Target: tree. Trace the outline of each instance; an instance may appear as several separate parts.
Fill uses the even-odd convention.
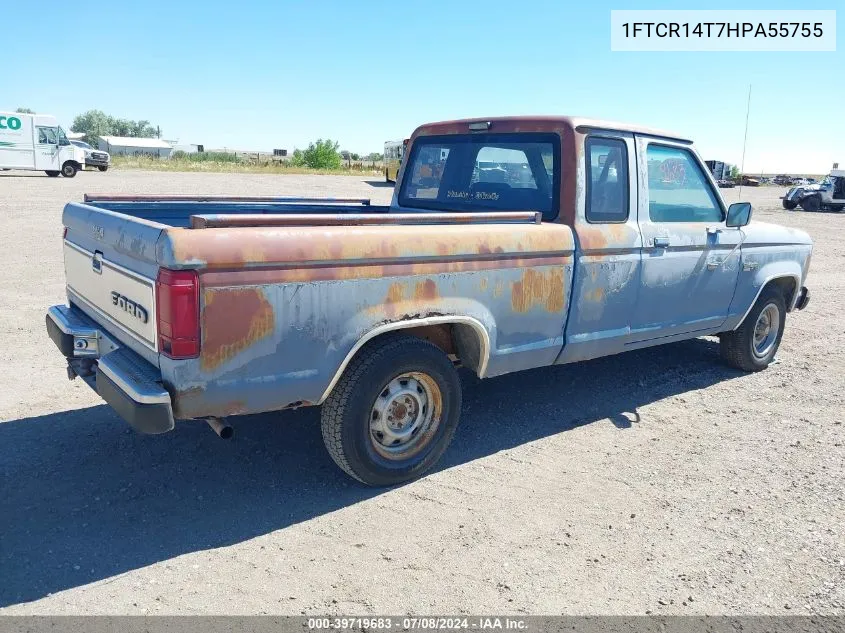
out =
[[[341,165],[341,157],[338,151],[339,143],[328,139],[319,139],[315,142],[310,143],[307,149],[301,151],[295,149],[294,156],[294,161],[297,161],[297,153],[300,152],[300,159],[304,165],[314,169],[339,169]]]
[[[146,120],[135,121],[113,117],[99,110],[90,110],[74,118],[71,131],[84,134],[84,140],[93,145],[97,145],[100,137],[107,135],[144,138],[152,138],[159,135],[158,128],[152,125]]]
[[[737,166],[733,164],[730,168],[730,177],[731,179],[735,179],[739,177],[739,170]]]
[[[16,113],[27,114],[35,114],[35,111],[25,107],[18,107],[15,111]]]
[[[367,160],[374,162],[382,161],[383,159],[383,155],[377,152],[372,152],[367,156]]]

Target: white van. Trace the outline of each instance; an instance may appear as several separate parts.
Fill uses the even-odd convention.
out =
[[[12,169],[45,171],[50,176],[55,177],[61,174],[66,177],[73,177],[84,165],[84,151],[70,143],[55,117],[49,115],[0,112],[0,169]]]

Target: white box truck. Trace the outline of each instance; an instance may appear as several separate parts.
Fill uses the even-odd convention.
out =
[[[83,150],[71,144],[55,117],[50,115],[17,113],[0,111],[0,169],[10,169],[44,171],[53,178],[61,174],[66,177],[73,177],[84,165],[85,158]]]

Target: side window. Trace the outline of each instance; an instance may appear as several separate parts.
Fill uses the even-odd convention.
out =
[[[709,184],[706,180],[697,162],[688,150],[678,148],[649,144],[647,148],[649,214],[651,222],[721,222],[723,218],[722,210]]]
[[[38,127],[38,144],[57,144],[58,142],[57,129],[49,127]]]
[[[592,223],[621,223],[627,220],[629,212],[629,188],[627,147],[624,141],[599,137],[589,137],[586,142],[587,177],[586,220]]]

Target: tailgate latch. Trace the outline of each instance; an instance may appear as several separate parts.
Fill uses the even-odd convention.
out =
[[[92,260],[92,268],[95,273],[102,274],[102,252],[99,251],[95,251]]]

